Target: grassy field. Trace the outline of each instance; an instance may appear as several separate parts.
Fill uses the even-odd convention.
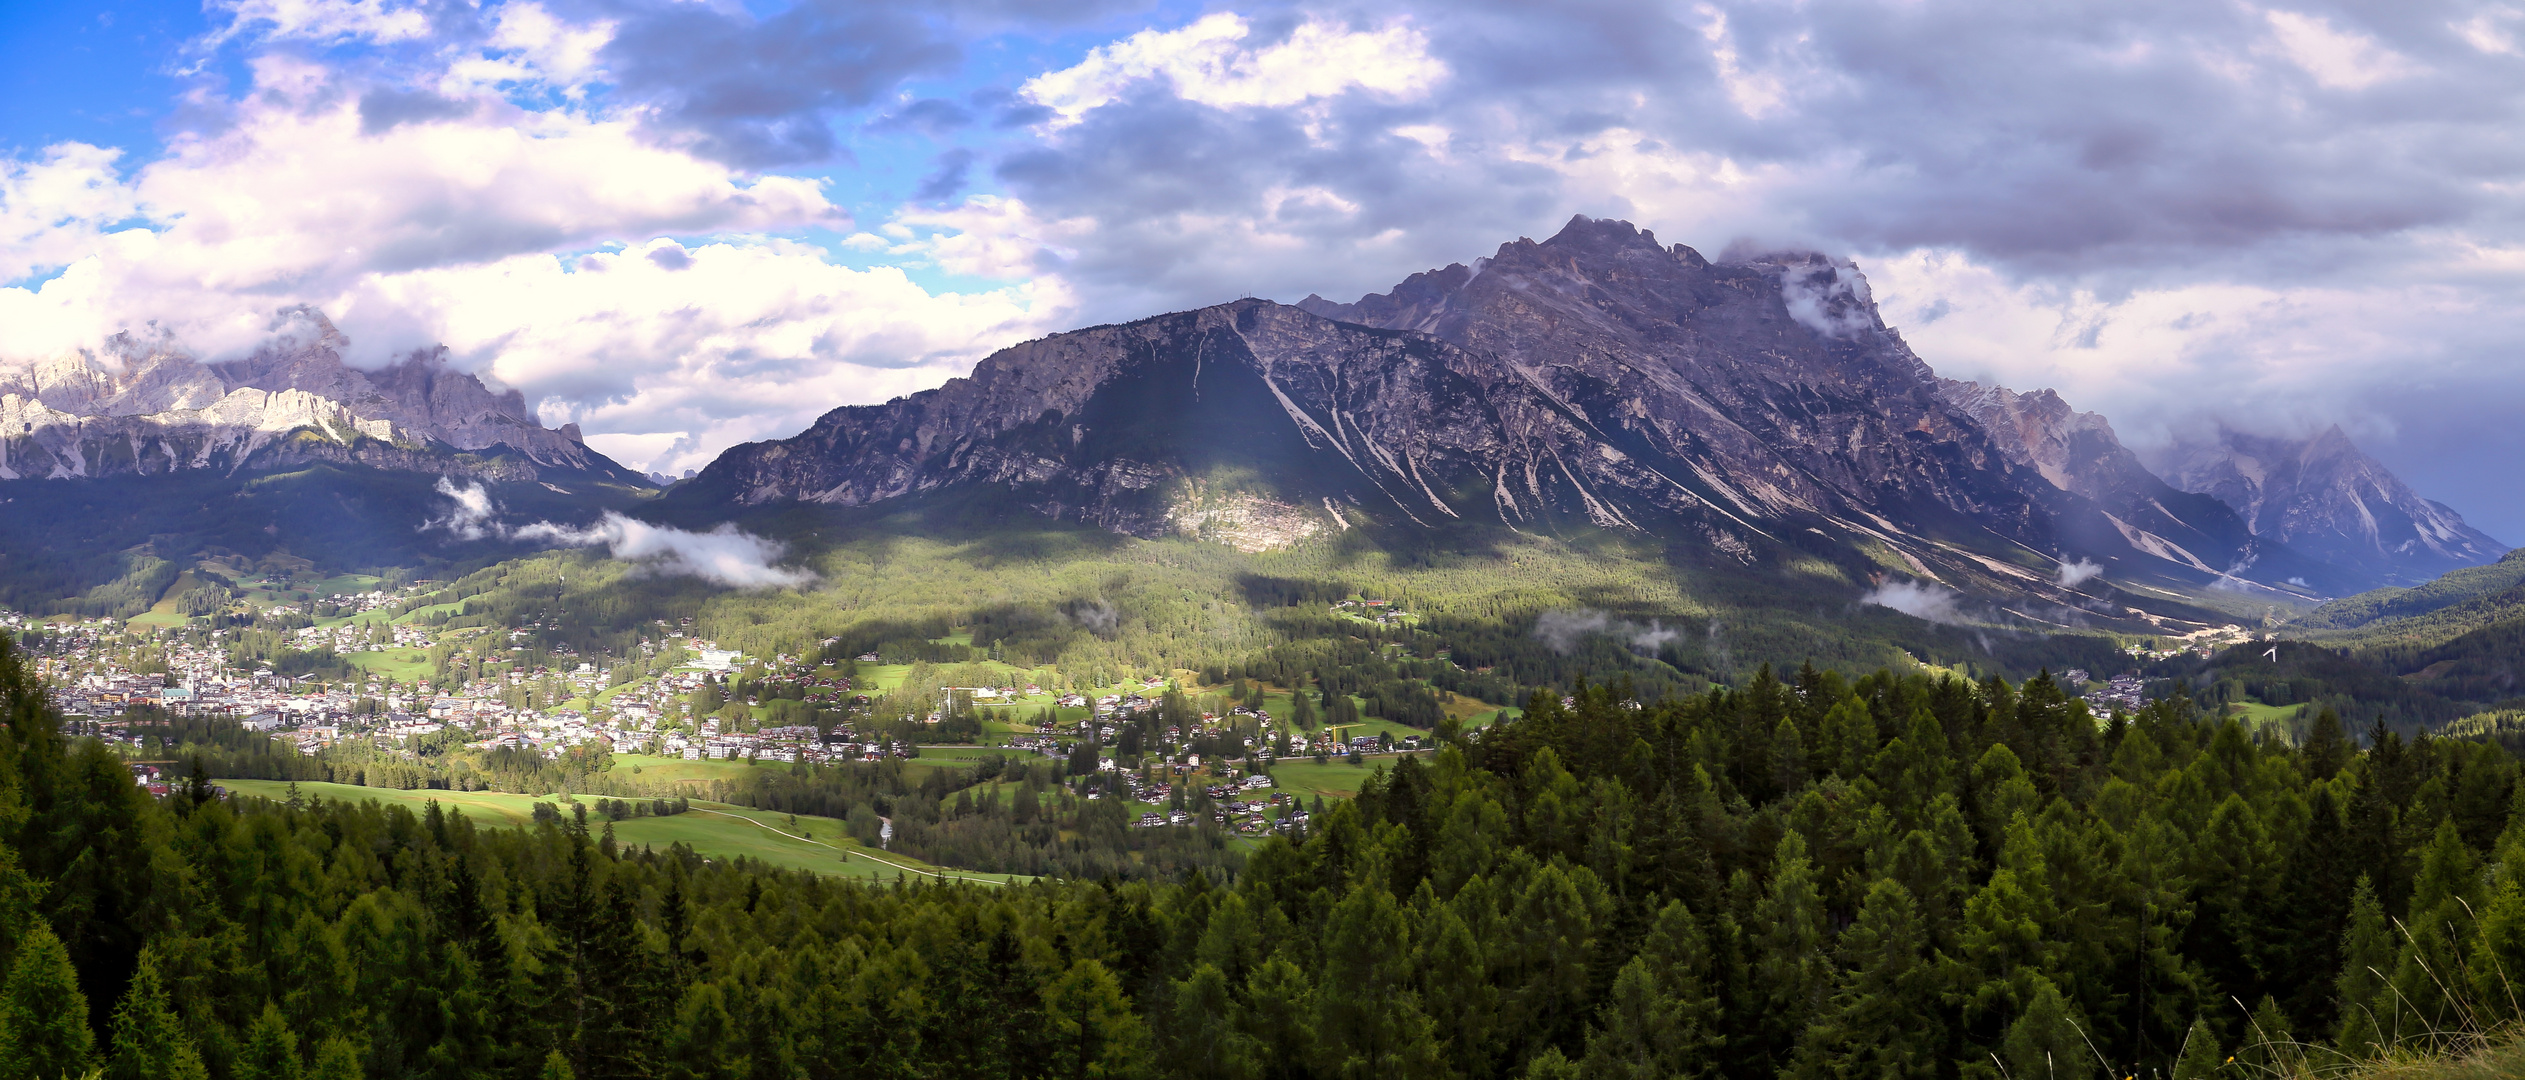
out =
[[[1353,765],[1338,759],[1328,764],[1319,765],[1307,760],[1284,761],[1275,765],[1271,771],[1277,790],[1308,797],[1351,798],[1380,765],[1390,771],[1404,755],[1377,755],[1366,758],[1363,764]]]
[[[2229,703],[2224,714],[2243,720],[2248,726],[2258,728],[2275,723],[2284,724],[2294,718],[2302,707],[2297,705],[2279,706],[2267,705],[2257,702],[2246,701]]]
[[[133,617],[128,621],[134,626],[180,627],[186,624],[188,618],[176,609],[176,598],[195,587],[198,582],[195,571],[188,569],[179,574],[149,611]]]
[[[900,874],[938,874],[942,868],[871,849],[848,837],[842,823],[830,818],[784,815],[724,804],[695,802],[691,811],[675,816],[629,818],[613,823],[617,844],[662,848],[681,841],[706,858],[750,857],[775,866],[840,877],[892,880]],[[451,810],[461,810],[479,823],[501,826],[531,825],[534,803],[560,801],[507,793],[385,789],[304,781],[297,786],[303,797],[377,802],[422,811],[432,800]],[[287,797],[288,782],[223,779],[220,784],[237,793],[279,800]],[[990,881],[1011,880],[1008,875],[948,873],[951,877]]]
[[[681,758],[632,754],[616,754],[612,771],[617,774],[629,773],[635,766],[641,770],[635,778],[641,782],[703,783],[713,780],[740,778],[751,771],[761,769],[787,769],[788,765],[774,762],[751,765],[742,760],[685,760]]]
[[[427,650],[402,648],[381,652],[350,652],[339,654],[343,661],[367,673],[377,675],[394,682],[408,683],[432,676],[434,670]]]

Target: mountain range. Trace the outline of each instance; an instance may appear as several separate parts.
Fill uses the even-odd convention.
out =
[[[1507,243],[1489,258],[1414,275],[1389,291],[1342,304],[1311,296],[1293,306],[1253,299],[1030,341],[984,359],[969,377],[881,405],[836,408],[799,436],[732,448],[670,499],[739,507],[791,502],[852,506],[970,487],[1006,492],[1035,513],[1139,536],[1191,535],[1261,550],[1368,523],[1418,527],[1475,523],[1521,530],[1589,527],[1687,538],[1713,555],[1748,564],[1822,542],[1884,572],[2093,607],[2084,566],[2153,587],[2322,598],[2434,572],[2438,561],[2486,562],[2506,550],[2443,508],[2410,495],[2380,467],[2290,473],[2290,518],[2211,483],[2192,491],[2149,470],[2099,415],[2076,412],[2049,390],[2026,394],[1938,378],[1881,319],[1856,267],[1811,253],[1767,254],[1718,263],[1621,222],[1577,218],[1551,240]],[[2392,547],[2398,521],[2365,530],[2373,552],[2330,543],[2321,515],[2334,506],[2428,506],[2421,533],[2457,538]],[[2324,485],[2351,478],[2394,494],[2324,501]]]
[[[66,479],[208,470],[231,474],[279,469],[319,461],[507,480],[532,480],[547,470],[599,474],[631,482],[647,482],[584,445],[575,426],[544,428],[518,392],[494,393],[472,374],[448,370],[443,351],[417,353],[378,371],[360,371],[341,360],[348,343],[330,322],[311,310],[285,311],[282,333],[242,359],[201,364],[169,336],[114,335],[95,350],[75,350],[20,369],[0,368],[0,479]]]
[[[1820,559],[1843,581],[1917,580],[1988,598],[2040,623],[2199,616],[2198,603],[2310,602],[2495,560],[2506,548],[2404,485],[2334,430],[2300,443],[2230,432],[2143,462],[2100,415],[2078,412],[2056,394],[1941,379],[1878,314],[1865,277],[1849,262],[1797,251],[1710,259],[1622,222],[1578,217],[1549,240],[1503,243],[1491,257],[1426,272],[1352,302],[1247,300],[1048,336],[985,357],[969,376],[885,404],[836,408],[794,437],[737,446],[666,494],[658,512],[708,521],[784,506],[869,507],[971,491],[1023,513],[1138,537],[1193,536],[1260,553],[1346,533],[1486,529],[1567,536],[1596,531],[1654,539],[1693,559],[1749,572]],[[94,482],[122,477],[248,477],[318,467],[544,487],[598,480],[609,507],[657,486],[585,446],[573,428],[544,428],[517,392],[496,392],[427,351],[370,372],[343,363],[347,342],[319,313],[295,309],[269,344],[243,358],[205,365],[164,336],[117,335],[98,348],[0,372],[0,479]],[[411,532],[427,511],[407,505],[374,526]]]

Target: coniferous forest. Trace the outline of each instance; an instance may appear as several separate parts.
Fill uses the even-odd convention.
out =
[[[2176,699],[2099,724],[2043,676],[2016,685],[1882,673],[1853,682],[1814,671],[1639,707],[1623,687],[1583,688],[1569,705],[1539,695],[1525,718],[1383,774],[1296,840],[1268,839],[1237,874],[1192,870],[1177,879],[1044,880],[1013,887],[858,884],[616,844],[578,818],[491,829],[452,813],[218,799],[203,781],[153,800],[102,745],[66,737],[14,660],[0,654],[0,970],[0,1079],[334,1080],[345,1077],[1869,1077],[2218,1075],[2221,1067],[2323,1068],[2515,1021],[2525,960],[2525,827],[2517,817],[2518,763],[2492,744],[2375,732],[2366,748],[2327,714],[2301,747],[2256,740]]]

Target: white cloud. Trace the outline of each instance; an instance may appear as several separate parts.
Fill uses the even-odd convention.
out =
[[[2358,90],[2413,72],[2413,64],[2371,36],[2343,31],[2324,18],[2280,10],[2269,10],[2263,13],[2282,53],[2322,85],[2330,89]]]
[[[208,44],[215,45],[250,33],[270,38],[332,43],[357,40],[381,44],[423,38],[432,30],[427,13],[420,4],[387,0],[212,0],[205,7],[228,15],[229,23],[212,35]]]
[[[595,525],[578,529],[542,521],[516,530],[512,535],[519,540],[585,547],[606,546],[614,559],[636,564],[645,572],[667,576],[691,576],[724,586],[743,589],[804,587],[819,577],[808,569],[772,565],[785,551],[784,545],[723,524],[704,534],[651,524],[608,510]]]
[[[1215,107],[1287,107],[1360,89],[1394,99],[1419,98],[1447,74],[1446,65],[1429,55],[1426,36],[1402,22],[1363,32],[1310,18],[1284,41],[1252,48],[1245,44],[1252,28],[1242,16],[1220,11],[1173,31],[1148,30],[1093,50],[1076,66],[1036,76],[1019,89],[1023,96],[1056,112],[1060,126],[1077,122],[1084,113],[1109,103],[1142,81],[1164,81],[1184,100]]]
[[[425,520],[419,529],[424,532],[441,528],[462,540],[480,540],[502,529],[495,519],[496,511],[487,489],[478,483],[469,483],[460,488],[449,478],[441,476],[433,490],[452,501],[447,516]]]
[[[241,348],[259,340],[273,308],[301,301],[332,309],[377,281],[420,268],[487,264],[520,254],[671,233],[772,230],[847,221],[813,181],[776,175],[745,181],[722,166],[646,144],[624,123],[485,102],[480,115],[403,124],[364,134],[357,104],[304,63],[266,58],[256,64],[261,90],[222,132],[177,137],[167,154],[118,186],[103,181],[105,157],[89,148],[56,147],[42,164],[13,163],[6,175],[29,180],[9,193],[8,223],[28,222],[9,247],[53,263],[82,262],[83,287],[40,298],[8,295],[0,307],[55,309],[39,322],[0,325],[0,357],[22,357],[92,340],[123,325],[156,319],[210,354]],[[432,326],[370,323],[340,311],[365,363],[432,342]],[[151,227],[103,231],[124,206],[134,207]]]
[[[1966,621],[1957,604],[1958,597],[1954,592],[1932,584],[1894,579],[1869,590],[1860,597],[1860,603],[1885,607],[1932,623],[1955,624]]]
[[[464,540],[497,539],[575,547],[606,546],[612,558],[636,564],[641,572],[669,576],[689,576],[736,588],[796,588],[815,582],[819,576],[806,568],[773,566],[785,552],[784,545],[725,524],[703,533],[652,524],[609,510],[590,526],[574,527],[542,520],[516,528],[498,520],[498,508],[485,487],[476,481],[459,485],[442,476],[434,489],[451,503],[447,516],[424,521],[421,531],[442,529]]]
[[[2097,563],[2080,558],[2059,564],[2056,582],[2062,587],[2074,589],[2102,574],[2105,568]]]
[[[625,465],[671,472],[698,467],[736,442],[792,435],[834,406],[887,400],[963,374],[984,353],[1057,328],[1068,304],[1056,280],[969,294],[928,292],[894,266],[857,270],[833,265],[811,246],[773,240],[704,244],[688,248],[661,240],[566,261],[551,255],[518,256],[492,263],[377,276],[344,295],[337,318],[346,324],[396,322],[427,327],[455,356],[540,401],[547,422],[577,421],[601,450],[626,452]],[[681,270],[655,257],[670,252],[683,257]],[[660,444],[659,433],[682,433]]]
[[[34,161],[0,160],[0,281],[15,280],[78,260],[102,229],[134,213],[137,198],[113,168],[122,151],[73,142],[50,146]]]
[[[2133,288],[2116,293],[2013,277],[1955,251],[1919,250],[1868,265],[1886,319],[1941,375],[1998,381],[2017,389],[2055,388],[2077,408],[2105,413],[2125,442],[2144,448],[2219,417],[2255,430],[2295,432],[2337,421],[2367,440],[2390,439],[2394,422],[2373,407],[2392,392],[2443,380],[2495,377],[2477,342],[2525,333],[2525,316],[2513,315],[2501,297],[2525,297],[2525,275],[2462,265],[2459,251],[2434,245],[2421,266],[2382,281],[2251,284],[2215,279]]]

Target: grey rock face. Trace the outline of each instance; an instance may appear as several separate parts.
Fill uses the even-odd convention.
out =
[[[20,369],[0,369],[0,479],[91,477],[197,469],[240,470],[326,461],[481,476],[486,479],[532,480],[539,467],[631,475],[579,442],[574,431],[542,428],[517,392],[494,394],[471,374],[448,371],[439,353],[418,354],[379,372],[361,372],[340,360],[346,341],[322,315],[301,309],[291,332],[248,358],[216,365],[200,364],[169,338],[118,334],[97,350],[73,352]]]
[[[1801,512],[1859,520],[1870,514],[1905,520],[1928,508],[1964,515],[2020,541],[2048,540],[2040,511],[1979,425],[1940,396],[1933,372],[1879,319],[1857,268],[1812,254],[1769,255],[1717,266],[1682,244],[1668,249],[1626,223],[1578,218],[1548,242],[1518,240],[1477,264],[1417,274],[1391,292],[1340,305],[1311,297],[1299,306],[1331,318],[1427,334],[1503,362],[1615,440],[1677,463],[1717,490],[1730,508],[1765,517]]]
[[[2037,400],[1942,382],[1879,318],[1857,267],[1813,254],[1772,254],[1718,264],[1621,223],[1577,218],[1550,241],[1506,243],[1490,258],[1415,275],[1389,292],[1342,304],[1311,296],[1294,307],[1256,300],[1051,336],[991,355],[967,378],[881,405],[834,409],[799,437],[732,448],[678,497],[752,504],[791,500],[853,506],[955,488],[998,489],[1034,512],[1141,536],[1192,535],[1263,549],[1372,521],[1394,524],[1484,521],[1518,528],[1581,525],[1645,531],[1747,561],[1765,544],[1816,533],[1903,572],[2059,597],[2072,559],[2203,585],[2242,576],[2268,582],[2324,570],[2253,533],[2215,500],[2174,490],[2147,473],[2098,418],[2079,418],[2053,395]]]
[[[1940,378],[1943,396],[1979,421],[2009,460],[2034,471],[2061,489],[2091,500],[2134,548],[2204,571],[2282,581],[2292,578],[2328,591],[2350,591],[2371,585],[2364,575],[2314,561],[2275,538],[2259,537],[2235,511],[2216,498],[2177,489],[2153,473],[2119,439],[2101,414],[2076,411],[2050,388],[2021,394],[2003,387]]]
[[[1527,376],[1426,337],[1342,325],[1284,305],[1251,300],[1032,341],[984,359],[971,377],[883,405],[837,409],[795,439],[739,447],[722,456],[697,480],[751,504],[787,498],[852,506],[969,483],[1005,485],[1037,512],[1145,537],[1227,527],[1247,545],[1265,547],[1364,518],[1429,523],[1475,516],[1517,524],[1569,516],[1621,528],[1645,512],[1701,510],[1706,494],[1610,446]]]
[[[861,505],[964,485],[999,485],[1033,511],[1137,535],[1213,535],[1242,547],[1271,546],[1365,521],[1432,524],[1477,519],[1521,528],[1565,523],[1658,532],[1741,560],[1758,542],[1817,526],[1891,547],[1919,573],[1938,563],[1980,575],[1989,561],[1944,550],[1944,538],[1970,532],[1984,550],[2057,550],[2057,517],[2084,513],[2116,554],[2130,551],[2089,508],[2012,465],[1972,417],[1942,397],[1930,370],[1878,321],[1856,268],[1814,256],[1776,256],[1723,267],[1622,224],[1579,219],[1548,243],[1510,243],[1476,269],[1453,265],[1348,305],[1311,298],[1295,307],[1256,300],[1047,337],[985,358],[970,377],[879,406],[837,408],[800,437],[734,448],[702,473],[691,497]]]
[[[2213,496],[2236,511],[2258,536],[2276,539],[2317,558],[2368,572],[2385,584],[2417,584],[2453,569],[2493,562],[2510,548],[2465,523],[2454,510],[2421,496],[2353,444],[2337,426],[2304,440],[2260,436],[2222,428],[2215,439],[2178,445],[2164,452],[2157,463],[2168,481],[2183,489]]]

